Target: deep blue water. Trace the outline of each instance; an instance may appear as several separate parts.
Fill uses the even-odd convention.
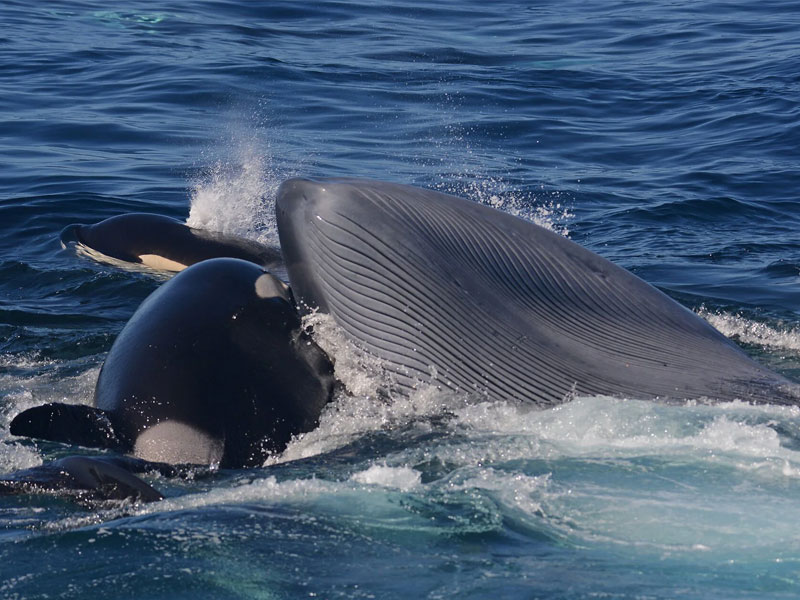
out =
[[[800,10],[794,2],[419,2],[288,2],[106,3],[71,0],[48,3],[5,1],[0,6],[0,468],[7,473],[84,450],[12,438],[6,425],[19,410],[48,401],[88,402],[103,356],[137,305],[164,280],[93,263],[60,248],[58,233],[64,226],[133,211],[157,212],[277,244],[271,204],[278,182],[292,175],[367,177],[438,188],[536,220],[631,270],[711,321],[761,361],[800,381]],[[378,382],[337,349],[337,369],[356,393],[331,407],[318,430],[293,443],[284,455],[260,470],[224,471],[191,482],[149,478],[169,499],[152,505],[92,510],[58,498],[31,495],[0,499],[0,596],[10,598],[487,598],[800,598],[800,408],[742,406],[662,406],[636,399],[582,398],[556,409],[536,413],[500,404],[465,405],[457,398],[423,395],[384,406],[370,394]]]

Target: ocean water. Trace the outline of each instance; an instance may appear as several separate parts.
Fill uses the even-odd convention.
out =
[[[543,224],[629,269],[696,312],[776,371],[800,381],[800,10],[794,2],[474,2],[117,2],[71,0],[43,3],[4,0],[0,10],[0,471],[9,472],[89,450],[14,438],[7,423],[20,410],[49,401],[88,403],[104,355],[132,312],[164,279],[100,265],[60,248],[58,234],[64,226],[133,211],[156,212],[277,245],[272,202],[278,183],[290,176],[358,176],[419,185],[461,195]],[[298,439],[261,469],[202,472],[188,481],[146,476],[168,498],[156,504],[90,507],[43,494],[0,498],[0,597],[9,598],[800,598],[800,408],[745,405],[663,405],[632,398],[583,397],[545,412],[499,403],[469,404],[464,398],[427,391],[388,403],[375,398],[381,379],[331,329],[320,326],[318,340],[335,355],[338,373],[353,393],[329,406],[318,429]]]

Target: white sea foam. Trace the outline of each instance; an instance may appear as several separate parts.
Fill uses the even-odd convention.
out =
[[[352,343],[338,326],[331,315],[314,312],[303,317],[303,325],[306,330],[313,333],[314,340],[328,355],[334,358],[334,366],[336,378],[343,383],[349,392],[354,395],[373,398],[379,395],[380,390],[390,382],[390,378],[379,359],[363,351]]]
[[[303,318],[304,326],[313,332],[314,340],[333,358],[336,377],[345,387],[334,401],[327,406],[320,417],[320,425],[315,430],[297,436],[280,456],[269,459],[267,464],[299,459],[327,452],[346,445],[365,433],[404,426],[412,423],[421,428],[426,428],[425,418],[450,413],[453,409],[464,406],[465,398],[444,392],[431,385],[421,384],[410,394],[393,393],[393,378],[380,361],[354,345],[337,326],[330,315],[314,313]]]
[[[370,485],[395,488],[399,489],[403,491],[408,491],[417,488],[421,485],[421,473],[407,466],[396,467],[388,466],[384,464],[375,464],[363,471],[358,472],[352,475],[350,479],[355,482]]]
[[[66,366],[49,359],[43,359],[33,356],[7,355],[0,358],[0,365],[9,372],[0,375],[0,396],[4,401],[5,410],[0,411],[0,421],[6,431],[10,421],[17,413],[32,407],[51,402],[58,402],[70,404],[91,404],[94,387],[100,367],[92,367],[74,376],[63,376],[58,368]],[[19,374],[26,370],[29,374]]]
[[[256,503],[281,503],[305,508],[310,514],[337,513],[342,514],[354,508],[379,517],[403,512],[394,503],[387,500],[387,494],[411,490],[419,486],[419,474],[406,467],[376,467],[356,474],[348,481],[331,481],[314,478],[291,479],[281,481],[273,476],[246,481],[226,486],[217,486],[205,492],[184,495],[137,507],[136,514],[145,515],[202,508],[210,506],[237,505]],[[364,485],[369,485],[373,491],[382,491],[381,495],[372,493],[364,497]],[[119,511],[112,509],[108,514],[112,515]],[[73,522],[69,527],[77,526]]]
[[[722,311],[712,312],[702,307],[699,312],[700,316],[704,318],[723,334],[744,343],[782,350],[786,350],[794,352],[800,352],[800,329],[782,324],[771,325],[746,318],[741,315]]]
[[[502,403],[469,405],[456,411],[457,419],[450,422],[451,426],[472,431],[481,442],[469,444],[470,451],[462,459],[472,463],[487,458],[494,460],[512,460],[530,457],[562,458],[567,457],[604,456],[610,459],[643,456],[696,456],[703,460],[717,462],[722,461],[734,466],[767,460],[777,466],[777,471],[783,472],[785,464],[800,468],[800,453],[782,445],[780,437],[773,426],[778,418],[797,427],[800,416],[797,407],[759,407],[736,403],[718,406],[686,405],[661,405],[654,402],[597,397],[578,399],[550,410],[537,411]],[[490,453],[485,458],[481,452]]]
[[[420,436],[439,431],[431,442],[394,451],[351,475],[349,482],[413,493],[434,513],[450,505],[475,505],[475,514],[459,518],[465,529],[483,530],[502,527],[503,518],[542,530],[569,543],[630,546],[665,556],[676,553],[699,553],[713,557],[743,555],[742,542],[750,548],[778,548],[787,535],[800,534],[800,526],[787,529],[782,523],[787,510],[781,488],[800,488],[800,452],[783,444],[774,426],[777,422],[798,429],[800,418],[797,407],[754,406],[738,403],[719,405],[660,405],[653,402],[599,397],[583,398],[553,409],[539,411],[505,403],[446,401],[433,392],[423,398],[377,405],[369,399],[345,396],[324,417],[318,430],[293,442],[283,459],[298,458],[335,449],[369,431],[418,422]],[[425,484],[416,465],[433,461],[450,466],[445,476]],[[324,491],[338,497],[355,493],[343,483]],[[759,502],[760,513],[750,511],[751,500]],[[800,508],[788,512],[800,522]],[[444,417],[433,424],[425,417]]]
[[[34,355],[2,355],[0,359],[0,368],[7,372],[0,375],[0,396],[3,408],[0,413],[0,472],[8,472],[33,467],[42,463],[42,458],[39,452],[33,447],[21,444],[9,432],[9,425],[14,416],[26,409],[52,402],[75,404],[87,404],[91,402],[94,386],[99,369],[91,368],[77,375],[64,377],[59,375],[55,361],[38,357]]]
[[[470,468],[461,470],[456,476],[448,480],[443,487],[449,491],[462,491],[481,490],[491,492],[493,497],[504,506],[506,510],[510,509],[520,511],[527,516],[534,516],[540,513],[542,509],[541,503],[537,498],[546,493],[551,478],[550,474],[531,476],[521,473],[507,472],[488,467],[486,468]]]
[[[335,401],[328,405],[321,416],[319,427],[310,432],[297,436],[281,455],[268,460],[267,464],[290,461],[317,455],[343,447],[367,433],[384,430],[389,430],[412,425],[421,433],[430,431],[429,417],[452,414],[453,408],[464,405],[463,399],[447,394],[443,394],[430,387],[422,388],[411,395],[394,398],[390,401],[372,396],[341,394]]]
[[[481,404],[464,407],[448,425],[466,436],[463,442],[442,444],[433,452],[439,460],[459,466],[454,473],[470,473],[457,484],[463,488],[493,489],[483,481],[499,482],[495,487],[506,495],[503,499],[493,492],[496,499],[525,513],[526,523],[533,516],[553,534],[576,543],[615,543],[661,554],[706,552],[735,556],[754,548],[779,548],[788,537],[800,534],[800,509],[786,502],[800,486],[800,452],[784,444],[773,426],[778,422],[797,431],[798,416],[796,407],[756,407],[739,404],[716,406],[668,406],[642,401],[601,398],[580,398],[571,403],[545,411],[531,411],[504,404]]]
[[[43,460],[41,456],[35,449],[16,443],[7,443],[0,444],[0,473],[7,473],[18,470],[31,468],[42,464]]]
[[[734,560],[750,552],[778,552],[787,541],[800,534],[800,509],[795,506],[793,490],[800,489],[800,452],[782,445],[774,423],[797,427],[800,417],[795,407],[757,407],[741,404],[667,406],[643,401],[606,398],[581,398],[551,410],[537,411],[502,403],[446,402],[434,394],[389,404],[355,396],[341,397],[323,417],[319,429],[291,443],[284,461],[336,449],[366,432],[401,426],[409,447],[393,447],[387,454],[364,456],[354,472],[340,473],[341,479],[296,478],[280,480],[271,476],[223,485],[134,509],[141,516],[221,506],[277,504],[292,507],[311,520],[322,515],[345,527],[354,517],[374,528],[441,534],[443,527],[461,531],[488,531],[517,526],[535,529],[569,544],[615,546],[664,557],[679,554],[697,555],[698,560]],[[432,462],[448,467],[425,483],[425,465]],[[97,521],[72,519],[55,525],[57,529],[85,526]],[[427,442],[414,443],[414,422]],[[411,504],[396,501],[397,492],[412,496]],[[116,518],[113,510],[100,519]],[[442,417],[431,423],[425,417]]]
[[[216,487],[208,492],[199,494],[191,494],[165,500],[158,506],[154,506],[152,511],[146,509],[142,512],[160,512],[166,510],[181,510],[211,505],[230,504],[239,504],[256,501],[280,501],[301,502],[313,499],[323,494],[333,494],[342,486],[337,482],[331,482],[312,478],[283,481],[278,481],[274,476],[225,487]]]

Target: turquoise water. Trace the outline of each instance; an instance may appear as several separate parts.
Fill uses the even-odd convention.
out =
[[[99,265],[61,249],[57,235],[64,226],[133,211],[154,212],[276,244],[272,203],[277,185],[288,176],[359,176],[426,186],[472,198],[544,224],[636,273],[701,315],[771,368],[800,381],[800,103],[800,10],[792,3],[497,2],[371,3],[216,2],[172,3],[69,1],[41,4],[10,1],[0,4],[0,362],[0,470],[9,472],[88,450],[12,438],[7,424],[19,410],[50,401],[88,402],[106,351],[136,307],[163,280]],[[11,598],[598,598],[791,598],[800,596],[800,415],[798,407],[664,406],[636,399],[586,398],[543,412],[428,393],[386,404],[374,399],[382,376],[361,364],[334,332],[320,331],[320,341],[335,354],[340,376],[354,393],[332,404],[319,427],[261,469],[199,473],[193,481],[147,477],[168,499],[153,505],[91,508],[48,496],[0,497],[0,596]]]

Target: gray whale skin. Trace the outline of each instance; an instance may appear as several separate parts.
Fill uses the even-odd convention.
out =
[[[528,402],[543,407],[555,405],[574,395],[609,395],[635,398],[733,400],[797,404],[797,385],[759,365],[707,322],[634,275],[556,233],[516,217],[472,201],[406,185],[354,179],[290,179],[278,191],[276,211],[282,251],[293,293],[300,306],[330,314],[353,342],[382,361],[395,375],[399,390],[409,391],[421,382],[493,399]]]

